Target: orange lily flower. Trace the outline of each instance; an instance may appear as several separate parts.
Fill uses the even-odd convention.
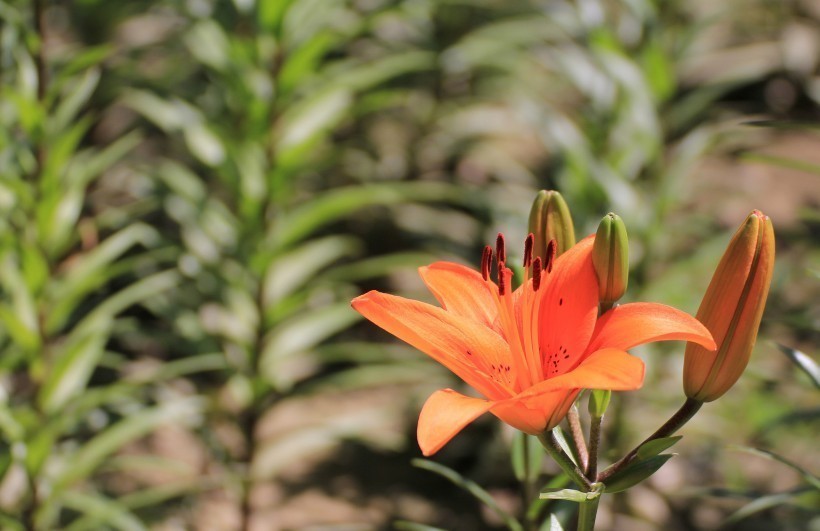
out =
[[[623,304],[598,317],[599,291],[591,253],[595,236],[586,238],[553,261],[556,245],[552,242],[544,266],[539,256],[532,261],[533,235],[528,236],[525,246],[525,282],[513,292],[511,288],[512,271],[505,266],[506,256],[503,237],[499,234],[496,251],[498,283],[489,278],[494,251],[485,247],[481,272],[454,263],[440,262],[419,269],[422,278],[442,307],[372,291],[354,299],[351,305],[367,319],[443,364],[485,398],[467,396],[450,389],[436,391],[423,406],[418,423],[418,442],[424,455],[432,455],[478,416],[488,412],[521,431],[536,435],[554,427],[564,418],[581,389],[636,390],[643,384],[644,362],[624,351],[637,345],[659,340],[681,340],[694,342],[713,350],[717,348],[708,330],[693,317],[671,307],[650,303]]]

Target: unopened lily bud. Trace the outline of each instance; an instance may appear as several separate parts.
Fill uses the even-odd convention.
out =
[[[603,417],[609,405],[611,397],[611,390],[591,390],[588,405],[588,411],[591,416],[597,418]]]
[[[600,302],[604,310],[608,309],[626,292],[629,271],[628,256],[628,239],[624,221],[618,216],[610,212],[601,221],[597,231],[593,248],[592,258],[594,267],[598,280]]]
[[[753,211],[732,238],[715,272],[696,316],[712,334],[718,347],[717,351],[709,351],[699,345],[688,343],[685,353],[684,377],[684,391],[689,398],[702,402],[712,401],[720,397],[738,380],[748,363],[757,335],[769,289],[774,265],[775,247],[774,234],[771,220],[759,211]]]
[[[529,218],[529,230],[534,236],[533,256],[540,256],[542,261],[546,260],[547,246],[550,240],[556,240],[557,250],[556,256],[563,253],[575,244],[575,232],[568,205],[559,192],[552,190],[541,190],[536,196],[532,206]]]

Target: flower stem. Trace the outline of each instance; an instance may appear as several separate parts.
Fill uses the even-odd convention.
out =
[[[600,497],[595,497],[595,498],[580,504],[578,518],[577,531],[593,531],[597,514],[598,504],[599,506]]]
[[[557,440],[551,431],[538,435],[538,439],[547,452],[559,466],[569,477],[573,481],[585,492],[589,492],[592,487],[591,482],[585,477],[583,473],[564,452]]]
[[[588,462],[586,468],[586,477],[594,482],[597,475],[598,457],[601,434],[601,425],[603,417],[599,416],[591,415],[589,439],[589,453]]]
[[[537,529],[535,521],[530,517],[529,508],[532,502],[534,493],[533,492],[534,483],[530,471],[530,447],[531,441],[529,435],[523,433],[522,447],[523,445],[523,469],[524,475],[522,489],[522,500],[524,519],[524,526],[527,531],[531,531]]]
[[[587,448],[587,444],[584,437],[577,406],[573,405],[569,410],[567,416],[567,420],[570,428],[570,432],[573,440],[574,441],[580,468],[586,469],[589,458],[589,453]]]
[[[703,404],[702,402],[688,398],[682,407],[654,433],[634,448],[624,457],[599,474],[597,478],[597,482],[604,482],[614,474],[629,465],[635,458],[640,447],[650,441],[671,436],[695,415]]]

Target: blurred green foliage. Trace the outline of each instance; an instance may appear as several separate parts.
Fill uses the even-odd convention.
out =
[[[378,288],[425,298],[413,268],[442,258],[477,263],[480,248],[500,229],[523,241],[529,206],[537,189],[560,188],[583,235],[609,210],[625,218],[631,241],[630,297],[669,303],[693,312],[731,229],[754,207],[773,217],[778,240],[778,269],[762,336],[801,349],[810,364],[818,329],[817,150],[787,148],[817,141],[817,130],[796,125],[818,119],[818,9],[813,2],[734,1],[714,8],[709,2],[512,0],[146,0],[142,2],[0,0],[0,486],[0,517],[4,529],[146,529],[173,521],[241,529],[298,528],[312,523],[388,525],[394,518],[475,529],[501,523],[475,510],[475,502],[412,468],[414,415],[425,392],[454,382],[435,365],[361,324],[347,302],[366,289]],[[726,486],[724,490],[672,496],[680,488],[651,484],[605,508],[616,529],[642,518],[657,526],[683,521],[681,529],[714,527],[723,519],[796,529],[808,522],[816,495],[805,490],[818,465],[816,392],[798,368],[764,341],[739,387],[704,413],[679,446],[683,463],[670,474],[672,484]],[[622,398],[605,424],[607,446],[626,449],[676,406],[681,356],[652,352],[646,390]],[[490,423],[478,425],[440,456],[442,461],[489,488],[480,495],[508,497],[513,471],[497,457],[508,452],[509,441]],[[727,442],[765,448],[782,458],[748,471],[725,448]],[[648,495],[665,509],[652,516],[639,509]],[[747,174],[763,163],[775,176],[767,181]],[[321,494],[303,509],[298,495],[311,490]],[[784,196],[780,178],[799,191]],[[749,505],[723,503],[726,496],[744,499]]]

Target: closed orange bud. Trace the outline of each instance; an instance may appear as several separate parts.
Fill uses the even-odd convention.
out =
[[[775,247],[773,227],[770,219],[756,209],[749,216],[733,237],[716,270],[696,316],[709,330],[718,346],[717,351],[710,351],[695,343],[688,343],[685,353],[684,379],[684,390],[688,397],[701,402],[710,402],[722,396],[738,379],[747,365],[756,339],[770,285],[774,263]]]

